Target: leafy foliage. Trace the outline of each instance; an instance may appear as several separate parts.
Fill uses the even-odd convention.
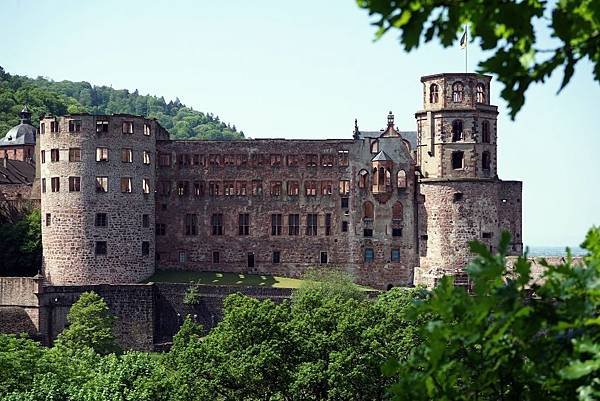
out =
[[[167,103],[164,98],[148,95],[140,95],[138,91],[118,90],[104,86],[94,86],[87,82],[53,81],[40,77],[33,79],[27,77],[7,74],[0,66],[0,135],[2,135],[19,122],[18,114],[25,103],[32,112],[33,125],[37,124],[41,115],[46,114],[60,115],[85,112],[97,114],[128,113],[156,118],[171,134],[174,139],[243,139],[243,132],[238,132],[235,125],[226,124],[213,114],[198,112],[180,102],[178,98]]]
[[[479,64],[479,72],[496,74],[505,86],[500,95],[508,102],[511,118],[514,118],[525,102],[525,93],[533,82],[544,82],[556,69],[563,68],[563,78],[559,92],[568,84],[574,73],[576,64],[587,57],[594,65],[594,79],[600,82],[600,6],[597,0],[565,0],[548,2],[543,0],[520,1],[516,0],[468,0],[457,2],[450,2],[443,0],[356,0],[359,6],[369,10],[370,15],[377,15],[374,25],[378,27],[375,37],[379,38],[389,31],[396,29],[400,31],[399,41],[408,53],[422,44],[437,38],[444,47],[452,46],[462,33],[464,25],[468,25],[470,34],[477,39],[484,50],[493,50],[494,54]],[[538,36],[534,28],[539,23],[547,23],[557,47],[549,49],[540,49]]]
[[[0,256],[0,276],[33,276],[40,270],[42,257],[41,234],[41,215],[38,209],[28,208],[7,214],[0,213]]]

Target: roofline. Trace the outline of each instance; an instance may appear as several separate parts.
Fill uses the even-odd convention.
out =
[[[160,123],[156,117],[150,117],[142,115],[138,115],[126,113],[99,114],[95,114],[83,112],[84,113],[74,113],[62,115],[42,114],[40,117],[40,121],[44,119],[51,118],[66,118],[83,116],[96,117],[128,117],[141,118],[152,121],[156,122],[160,127],[166,130]]]
[[[424,81],[430,80],[434,78],[445,77],[483,77],[489,80],[493,78],[491,75],[480,74],[476,73],[436,73],[438,74],[427,75],[420,78],[421,82],[426,82]]]
[[[246,144],[252,141],[269,141],[292,142],[305,142],[344,143],[351,144],[356,141],[353,139],[297,139],[275,138],[256,138],[238,139],[230,140],[226,139],[218,140],[189,139],[184,139],[173,138],[169,139],[157,139],[157,142],[166,142],[195,143],[199,142],[206,143],[242,143]]]
[[[442,108],[431,110],[420,110],[414,113],[416,117],[427,114],[428,112],[435,113],[441,112],[445,113],[458,112],[471,112],[475,111],[486,112],[491,113],[497,115],[499,114],[498,110],[498,106],[494,105],[480,105],[477,107],[472,107],[450,108]]]

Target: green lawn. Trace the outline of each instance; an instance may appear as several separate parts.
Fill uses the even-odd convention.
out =
[[[144,282],[188,283],[193,282],[200,284],[207,285],[252,286],[282,288],[298,288],[304,280],[290,278],[266,275],[211,272],[173,271],[157,271],[154,275]]]

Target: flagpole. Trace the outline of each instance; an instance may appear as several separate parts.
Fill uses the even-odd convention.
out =
[[[465,25],[465,66],[465,73],[468,73],[468,32],[468,25]]]

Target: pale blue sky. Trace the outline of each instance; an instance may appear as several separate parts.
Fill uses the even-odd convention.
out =
[[[0,11],[3,16],[0,26],[0,64],[8,73],[89,82],[175,98],[198,110],[217,113],[223,121],[233,123],[251,137],[320,138],[350,138],[355,116],[361,128],[375,130],[385,126],[387,112],[392,109],[401,130],[415,130],[414,112],[421,107],[421,76],[434,73],[464,71],[464,52],[457,48],[444,49],[437,44],[429,44],[410,54],[403,53],[393,33],[378,42],[373,42],[375,28],[369,25],[369,16],[351,0],[257,1],[131,1],[127,0],[81,1],[36,1],[2,0]],[[592,80],[591,63],[580,64],[570,86],[558,97],[559,76],[528,91],[527,103],[513,123],[508,117],[505,103],[499,99],[500,85],[492,85],[492,102],[500,107],[498,164],[500,178],[523,180],[523,238],[528,245],[578,245],[591,224],[600,224],[600,160],[597,153],[600,147],[600,86]],[[471,45],[469,65],[473,70],[483,54]]]

